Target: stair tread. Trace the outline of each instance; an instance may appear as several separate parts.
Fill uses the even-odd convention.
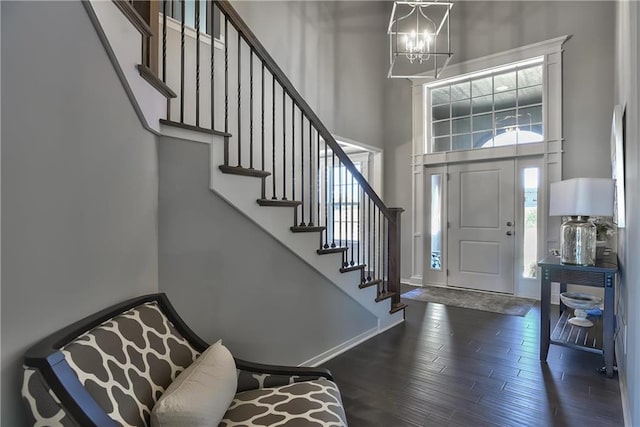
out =
[[[345,252],[350,248],[346,247],[336,247],[332,248],[326,248],[318,249],[317,252],[320,255],[326,254],[337,253]]]
[[[295,207],[301,205],[302,201],[289,200],[271,199],[257,199],[258,204],[261,206],[285,207]]]
[[[359,288],[363,289],[369,287],[377,285],[383,281],[380,279],[375,279],[370,281],[361,283],[359,284]]]
[[[263,178],[271,175],[271,173],[267,171],[241,167],[242,166],[236,166],[220,165],[219,168],[223,173],[226,173],[239,175],[256,177]]]
[[[211,129],[201,127],[187,124],[173,121],[164,119],[160,119],[160,124],[164,125],[186,129],[204,133],[226,137],[231,137],[232,135],[228,133]]]
[[[362,264],[358,265],[356,265],[345,267],[340,268],[340,272],[343,273],[360,270],[362,270],[364,269],[366,265]]]
[[[318,232],[323,231],[327,228],[324,226],[294,226],[290,227],[291,231],[296,233],[303,232]]]
[[[388,299],[392,297],[397,294],[395,292],[387,291],[381,293],[376,297],[375,301],[378,302]]]
[[[156,76],[156,75],[150,68],[143,64],[137,64],[136,67],[138,70],[141,77],[142,77],[160,93],[168,99],[172,99],[177,97],[177,95],[169,86]]]
[[[401,310],[403,310],[408,306],[404,303],[400,302],[393,305],[389,313],[392,314],[397,312]]]

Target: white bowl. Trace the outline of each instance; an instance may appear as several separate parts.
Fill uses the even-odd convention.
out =
[[[578,309],[589,310],[598,306],[601,302],[602,298],[589,294],[585,293],[575,292],[564,292],[560,294],[561,301],[567,306],[571,308]]]
[[[593,326],[593,323],[587,319],[587,311],[599,305],[602,300],[603,299],[587,293],[571,292],[565,292],[560,294],[561,301],[567,306],[574,309],[574,316],[568,320],[570,324],[581,327],[589,327]]]

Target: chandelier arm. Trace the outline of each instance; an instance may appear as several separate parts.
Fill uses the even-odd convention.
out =
[[[446,11],[444,16],[439,27],[436,32],[436,34],[439,34],[442,29],[446,20],[447,23],[447,37],[448,39],[450,35],[449,32],[449,21],[450,9],[449,7]]]
[[[401,22],[400,21],[405,19],[409,17],[416,11],[416,7],[412,7],[411,11],[407,14],[401,17],[399,17],[394,21],[397,23]]]

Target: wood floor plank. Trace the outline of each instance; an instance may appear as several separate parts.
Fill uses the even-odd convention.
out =
[[[595,371],[603,364],[602,356],[551,345],[547,364],[539,362],[539,307],[534,306],[525,317],[511,316],[403,299],[408,304],[405,323],[371,339],[327,362],[323,366],[331,370],[341,390],[349,425],[353,427],[454,426],[622,426],[623,422],[618,378],[609,379]]]

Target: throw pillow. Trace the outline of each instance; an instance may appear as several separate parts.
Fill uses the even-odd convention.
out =
[[[225,414],[235,395],[237,386],[237,376],[235,362],[229,350],[218,341],[206,350],[170,384],[153,408],[151,416],[151,427],[162,427],[187,426],[193,427],[206,426],[217,426]]]

